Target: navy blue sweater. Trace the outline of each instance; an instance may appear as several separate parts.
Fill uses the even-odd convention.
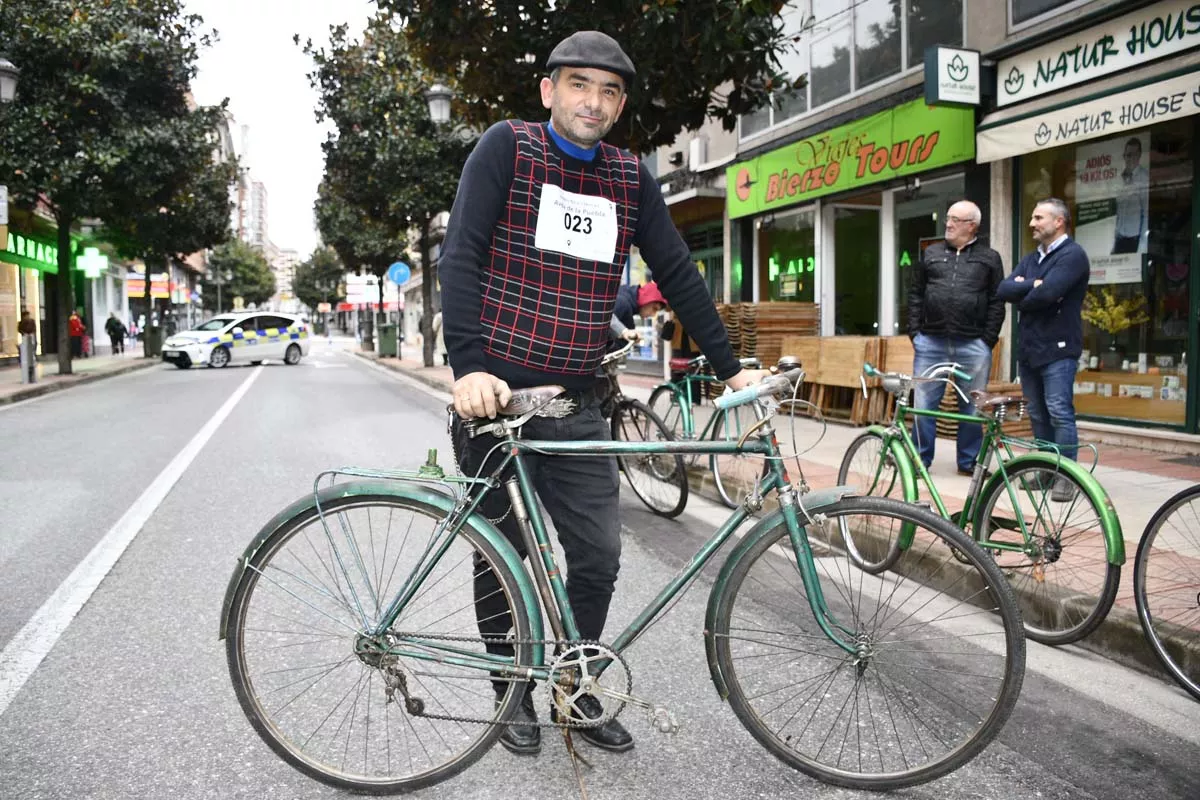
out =
[[[1018,325],[1018,360],[1034,368],[1062,359],[1078,359],[1082,352],[1082,323],[1081,312],[1090,274],[1090,262],[1084,249],[1073,240],[1069,239],[1054,250],[1039,264],[1036,250],[1023,258],[1009,276],[1002,281],[997,289],[997,295],[1006,302],[1012,303],[1019,312]],[[1035,288],[1034,283],[1039,279],[1043,282]]]
[[[594,384],[594,374],[567,374],[533,369],[485,351],[481,317],[481,289],[488,280],[493,251],[493,229],[506,208],[515,173],[516,139],[509,123],[497,123],[484,133],[465,165],[449,221],[438,269],[442,293],[444,335],[450,362],[456,378],[475,371],[486,371],[508,382],[513,389],[555,382],[573,388],[586,388]],[[626,200],[638,211],[633,239],[665,297],[708,356],[719,378],[727,379],[741,370],[709,292],[672,220],[656,180],[644,164],[639,164],[637,192]],[[587,171],[593,167],[563,151],[549,136],[549,168]],[[617,298],[614,292],[603,313],[603,329],[606,333]],[[536,314],[539,308],[521,308],[524,314]],[[603,353],[601,349],[596,356],[596,367]]]

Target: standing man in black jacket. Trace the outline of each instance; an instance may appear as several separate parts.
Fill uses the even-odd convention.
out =
[[[914,345],[914,375],[938,363],[957,362],[972,378],[971,382],[956,380],[963,393],[986,388],[991,366],[991,352],[998,339],[1005,315],[1005,306],[996,291],[1004,276],[1000,254],[976,240],[982,212],[973,202],[962,200],[951,206],[946,216],[945,241],[928,246],[913,273],[909,291],[909,333]],[[957,435],[957,462],[959,474],[970,475],[981,445],[982,425],[959,423]],[[936,435],[936,419],[928,416],[917,416],[913,429],[923,463],[929,468],[933,460]],[[915,390],[915,409],[937,408],[944,391],[942,383],[920,384]],[[960,413],[972,413],[974,407],[959,397]]]
[[[553,383],[564,386],[578,403],[578,411],[565,419],[532,418],[523,429],[528,439],[591,440],[611,438],[595,392],[595,374],[606,351],[620,282],[632,247],[637,245],[660,290],[703,348],[719,378],[735,390],[761,380],[768,373],[741,369],[706,287],[670,217],[656,178],[636,157],[602,141],[622,111],[635,67],[616,41],[599,31],[580,31],[561,41],[550,54],[539,91],[549,122],[503,121],[486,130],[465,165],[449,220],[438,270],[442,288],[443,331],[455,382],[452,389],[456,414],[452,434],[463,471],[474,475],[496,442],[467,437],[458,418],[493,417],[515,389]],[[532,457],[530,465],[535,488],[558,533],[567,561],[566,590],[581,637],[601,639],[619,568],[620,538],[617,465],[612,457]],[[489,570],[475,578],[477,616],[482,634],[502,638],[512,626],[494,576]],[[542,741],[530,693],[512,722],[504,727],[500,743],[514,753],[536,754]],[[617,719],[578,732],[583,741],[613,751],[629,750],[634,741]],[[521,552],[521,537],[502,493],[496,492],[480,508],[490,518],[505,518],[499,527]],[[585,695],[576,703],[587,716],[598,718],[603,710],[595,696]],[[489,650],[504,652],[504,645],[488,644]]]

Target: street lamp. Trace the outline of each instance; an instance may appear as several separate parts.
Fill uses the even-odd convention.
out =
[[[439,82],[434,84],[424,92],[428,105],[431,119],[435,124],[442,124],[448,122],[450,118],[450,106],[453,95],[452,90],[447,86]]]
[[[0,103],[9,103],[14,100],[20,71],[15,65],[4,56],[0,54]]]
[[[225,282],[232,281],[232,272],[227,270],[218,270],[215,277],[215,281],[217,292],[217,305],[216,314],[222,313],[222,287]]]

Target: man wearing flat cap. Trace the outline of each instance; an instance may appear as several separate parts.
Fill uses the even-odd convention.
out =
[[[709,358],[719,378],[736,390],[760,380],[766,373],[741,369],[706,287],[672,221],[655,178],[636,157],[602,141],[620,115],[635,74],[634,64],[612,37],[597,31],[580,31],[558,43],[546,63],[550,75],[540,81],[541,100],[550,113],[549,122],[503,121],[485,131],[464,167],[439,263],[445,341],[454,375],[452,435],[463,474],[476,474],[496,443],[491,437],[468,438],[459,418],[493,417],[515,389],[556,383],[567,388],[579,410],[562,420],[533,417],[523,428],[525,438],[549,440],[599,440],[611,438],[594,390],[594,377],[607,346],[610,321],[631,247],[638,247],[663,295]],[[557,529],[567,562],[567,592],[582,639],[601,640],[619,568],[618,470],[612,457],[534,457],[529,461],[537,493]],[[485,571],[474,582],[480,633],[502,639],[512,626],[493,574]],[[500,742],[512,752],[531,754],[540,750],[540,731],[529,691],[512,724],[505,727]],[[585,741],[608,750],[625,751],[634,745],[629,734],[616,719],[578,732]],[[525,549],[503,493],[493,493],[482,509],[491,518],[505,517],[500,527],[520,553]],[[587,694],[577,704],[594,719],[604,712],[598,699]],[[512,653],[501,645],[490,644],[492,652]],[[508,684],[496,682],[498,699]]]

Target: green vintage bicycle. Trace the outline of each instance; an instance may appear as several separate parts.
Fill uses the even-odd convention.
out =
[[[772,425],[775,397],[791,394],[802,373],[792,370],[722,399],[726,407],[750,407],[759,421],[744,442],[537,442],[521,438],[522,425],[534,416],[563,416],[573,411],[558,386],[519,391],[498,418],[471,422],[475,436],[494,437],[505,467],[475,476],[449,476],[436,463],[435,452],[418,471],[343,469],[319,476],[316,489],[265,524],[239,559],[226,594],[221,624],[233,687],[254,729],[282,759],[313,778],[344,789],[381,794],[417,789],[449,778],[475,762],[493,745],[521,701],[528,680],[540,682],[535,696],[556,710],[540,724],[562,728],[571,755],[571,730],[599,725],[631,706],[647,714],[653,730],[672,733],[678,724],[654,685],[635,695],[626,653],[728,541],[734,542],[709,594],[703,637],[712,681],[751,735],[785,764],[833,785],[881,790],[914,785],[945,775],[974,757],[1000,732],[1018,697],[1024,674],[1025,645],[1015,600],[996,564],[954,526],[923,508],[885,498],[851,496],[844,487],[815,491],[791,483]],[[650,453],[713,453],[753,453],[768,465],[762,480],[689,562],[611,642],[582,641],[525,463],[528,455],[563,457]],[[855,567],[842,546],[840,530],[915,529],[914,545],[901,553],[896,571],[875,577]],[[511,542],[478,510],[484,496],[505,492],[531,558],[524,564]],[[485,620],[506,635],[480,635],[477,602],[484,599],[505,609]],[[590,718],[577,703],[586,694],[601,701],[603,716]],[[962,553],[963,562],[944,557],[950,547]],[[481,599],[480,586],[498,587]]]
[[[715,375],[703,372],[708,363],[707,358],[701,355],[686,362],[683,375],[677,381],[669,381],[656,386],[649,397],[648,406],[662,421],[675,439],[681,441],[738,441],[757,421],[748,407],[719,408],[702,404],[703,399],[718,380]],[[728,508],[736,508],[754,485],[761,471],[747,466],[750,455],[741,453],[713,453],[708,455],[708,462],[718,494]],[[745,369],[759,369],[762,363],[756,358],[741,358],[740,363]],[[700,460],[701,454],[692,454],[688,464],[694,464]]]
[[[1029,441],[1005,435],[1001,427],[1006,420],[1020,420],[1026,412],[1024,397],[972,392],[978,415],[912,408],[908,403],[909,392],[918,383],[950,384],[962,396],[954,378],[972,379],[955,364],[933,365],[921,376],[879,371],[865,364],[864,375],[880,379],[883,389],[896,397],[895,416],[888,426],[871,426],[850,444],[839,467],[838,482],[866,494],[918,502],[922,483],[935,510],[969,532],[1010,578],[1020,605],[1027,637],[1046,644],[1059,645],[1083,639],[1103,621],[1116,597],[1125,554],[1120,522],[1108,496],[1086,466],[1062,456],[1051,442]],[[952,514],[923,464],[911,433],[911,417],[920,415],[983,426],[983,439],[961,510]],[[914,539],[905,529],[887,538],[846,530],[845,543],[855,562],[870,573],[890,569]]]

